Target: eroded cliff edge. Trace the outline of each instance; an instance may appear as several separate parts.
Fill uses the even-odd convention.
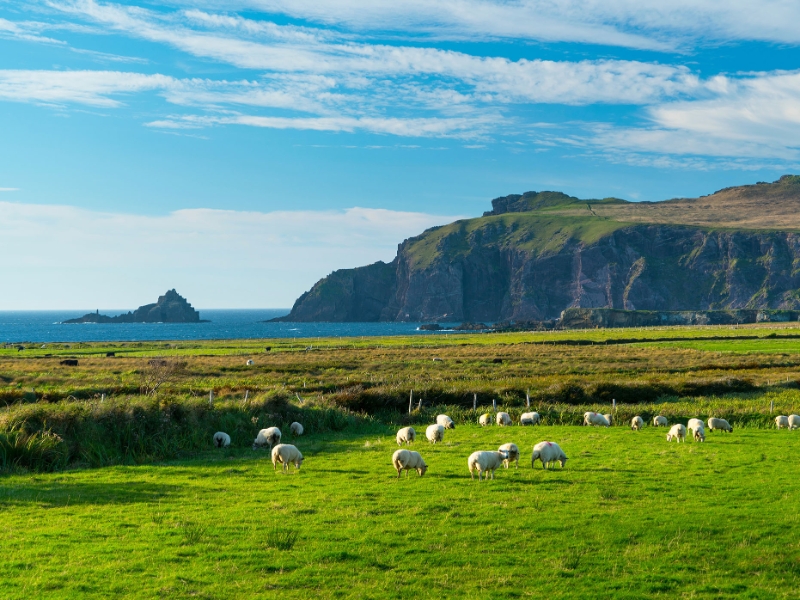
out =
[[[739,309],[800,309],[800,201],[800,177],[786,176],[773,183],[727,188],[704,198],[673,200],[660,203],[629,203],[618,199],[582,200],[556,192],[529,193],[498,198],[485,216],[434,228],[401,243],[394,261],[334,272],[318,282],[296,302],[286,321],[483,321],[555,319],[569,307],[661,311]]]

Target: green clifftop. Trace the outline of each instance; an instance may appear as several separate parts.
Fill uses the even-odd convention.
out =
[[[298,299],[286,321],[481,321],[554,319],[567,307],[662,311],[742,309],[800,309],[800,176],[785,176],[773,183],[727,188],[709,196],[652,203],[633,203],[618,199],[582,200],[557,192],[534,192],[497,198],[484,216],[433,228],[401,243],[392,263],[335,271]]]

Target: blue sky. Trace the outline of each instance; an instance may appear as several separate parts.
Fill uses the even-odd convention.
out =
[[[633,201],[704,195],[722,187],[767,180],[800,170],[800,3],[780,1],[747,2],[598,0],[442,1],[254,0],[112,3],[84,0],[0,1],[0,237],[6,250],[0,257],[0,277],[12,294],[2,294],[0,309],[135,307],[174,287],[199,307],[285,307],[330,270],[391,259],[400,240],[431,226],[483,213],[492,197],[531,190],[559,190],[585,198],[616,196]]]

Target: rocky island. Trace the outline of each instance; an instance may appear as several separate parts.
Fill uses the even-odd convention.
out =
[[[141,306],[134,311],[112,317],[95,313],[89,313],[79,318],[64,321],[65,324],[88,323],[195,323],[209,322],[201,319],[199,313],[193,306],[173,289],[159,297],[156,303]]]
[[[558,192],[529,192],[496,198],[485,215],[433,228],[400,243],[394,261],[332,272],[299,298],[283,321],[322,321],[501,322],[558,320],[567,308],[666,312],[750,310],[754,315],[763,310],[800,310],[800,189],[800,176],[786,175],[774,182],[725,188],[707,196],[651,202],[630,202],[615,198],[584,200]],[[631,314],[598,313],[576,319],[590,326],[606,321],[631,320]],[[647,315],[646,321],[679,318]]]

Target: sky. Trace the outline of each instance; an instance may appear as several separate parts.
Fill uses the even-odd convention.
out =
[[[455,219],[482,215],[494,197],[528,191],[557,190],[583,198],[617,197],[635,201],[700,196],[728,186],[767,181],[800,169],[800,3],[792,1],[624,0],[189,0],[119,3],[90,0],[0,0],[0,291],[0,310],[135,308],[174,287],[198,308],[290,307],[296,298],[332,270],[391,260],[401,240]]]

